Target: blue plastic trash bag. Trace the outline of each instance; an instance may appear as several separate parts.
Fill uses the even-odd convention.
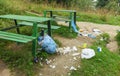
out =
[[[57,45],[56,44],[52,38],[50,36],[46,35],[44,36],[40,36],[38,39],[38,44],[41,45],[42,49],[46,51],[48,53],[52,54],[56,52]]]
[[[72,20],[71,23],[72,28],[74,32],[78,33],[78,31],[74,22],[74,20]]]

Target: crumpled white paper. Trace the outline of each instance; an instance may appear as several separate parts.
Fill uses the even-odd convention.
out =
[[[87,49],[82,49],[81,58],[84,59],[82,58],[89,59],[95,56],[95,53],[93,49],[85,48]]]

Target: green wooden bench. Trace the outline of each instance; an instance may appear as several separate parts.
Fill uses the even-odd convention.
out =
[[[49,13],[49,17],[54,19],[52,20],[55,21],[62,21],[69,22],[69,29],[71,27],[71,23],[73,19],[75,24],[76,24],[76,11],[74,10],[45,10],[44,13],[44,17],[47,17],[47,13]],[[62,16],[63,11],[64,12],[69,14],[67,18],[63,17]],[[53,14],[56,13],[57,12],[61,12],[61,15],[58,15],[60,16]],[[53,13],[53,12],[54,12],[54,13]]]
[[[2,30],[9,30],[15,28],[16,28],[16,30],[18,34],[11,33],[7,32],[0,31],[0,39],[2,39],[14,41],[19,42],[26,43],[30,41],[32,41],[32,52],[34,59],[35,62],[37,62],[37,58],[36,54],[37,44],[38,30],[38,24],[40,23],[47,22],[48,34],[50,37],[51,35],[51,26],[50,21],[53,19],[49,18],[41,17],[30,16],[16,15],[0,15],[0,19],[10,19],[14,21],[15,22],[15,26],[10,26],[9,28],[7,27]],[[31,22],[33,27],[31,28],[33,29],[32,32],[32,36],[21,35],[20,32],[18,22],[17,23],[18,20],[21,21]]]
[[[67,18],[61,16],[55,15],[53,15],[53,21],[61,21],[70,22],[71,20]]]
[[[27,43],[35,39],[36,39],[36,37],[28,36],[24,35],[16,34],[13,33],[0,31],[0,38],[3,39],[14,41],[23,43]]]
[[[33,23],[29,22],[18,22],[18,25],[21,26],[27,25],[28,26],[33,26]],[[38,24],[37,27],[46,28],[48,28],[48,26],[44,24]],[[59,29],[61,27],[59,26],[55,26],[51,25],[51,29]]]

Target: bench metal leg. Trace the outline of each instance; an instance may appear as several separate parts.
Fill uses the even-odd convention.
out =
[[[50,11],[50,16],[52,19],[53,16],[52,11]]]
[[[45,10],[44,13],[44,17],[46,17],[47,12]]]
[[[72,16],[72,11],[70,14],[70,17],[69,17],[71,21],[69,21],[69,29],[71,32],[71,28]]]
[[[74,12],[74,22],[76,25],[76,12]]]
[[[48,26],[48,35],[51,36],[51,28],[50,19],[47,24]]]
[[[14,20],[16,28],[17,33],[20,34],[19,24],[18,26],[17,21],[18,20]],[[18,45],[21,43],[17,42],[17,46]]]
[[[33,40],[32,47],[32,54],[35,60],[36,57],[37,59],[36,54],[37,43],[37,34],[38,30],[37,23],[33,23],[33,35],[31,36],[36,37],[36,39]]]
[[[15,24],[17,28],[16,29],[18,34],[20,34],[20,30],[18,24],[17,25],[17,20],[14,20]]]

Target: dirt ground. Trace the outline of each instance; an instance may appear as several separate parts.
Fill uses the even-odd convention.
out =
[[[62,48],[68,47],[73,48],[75,46],[77,49],[77,51],[72,51],[65,54],[56,54],[56,55],[52,57],[45,61],[47,62],[41,64],[43,64],[43,65],[40,71],[39,75],[36,76],[68,76],[70,75],[70,71],[73,70],[78,70],[76,69],[81,67],[80,65],[79,67],[80,61],[80,57],[81,47],[83,47],[84,43],[87,43],[87,46],[90,46],[91,44],[94,40],[94,39],[88,37],[82,36],[78,36],[77,38],[73,39],[69,39],[57,36],[54,37],[54,38],[59,40],[62,44]],[[117,30],[120,30],[120,27],[118,26],[113,26],[105,24],[98,24],[87,22],[77,22],[77,26],[84,31],[86,31],[88,33],[92,33],[93,29],[99,29],[102,33],[104,32],[109,33],[110,37],[110,42],[107,46],[111,51],[115,51],[117,48],[117,44],[114,40],[115,35],[117,34]],[[6,64],[5,66],[3,62],[0,62],[0,76],[10,76],[10,72],[8,68],[7,70]],[[60,22],[58,23],[61,24],[67,25],[67,24]]]
[[[10,71],[5,64],[6,63],[3,63],[0,59],[0,76],[10,76],[11,72],[10,74]]]

